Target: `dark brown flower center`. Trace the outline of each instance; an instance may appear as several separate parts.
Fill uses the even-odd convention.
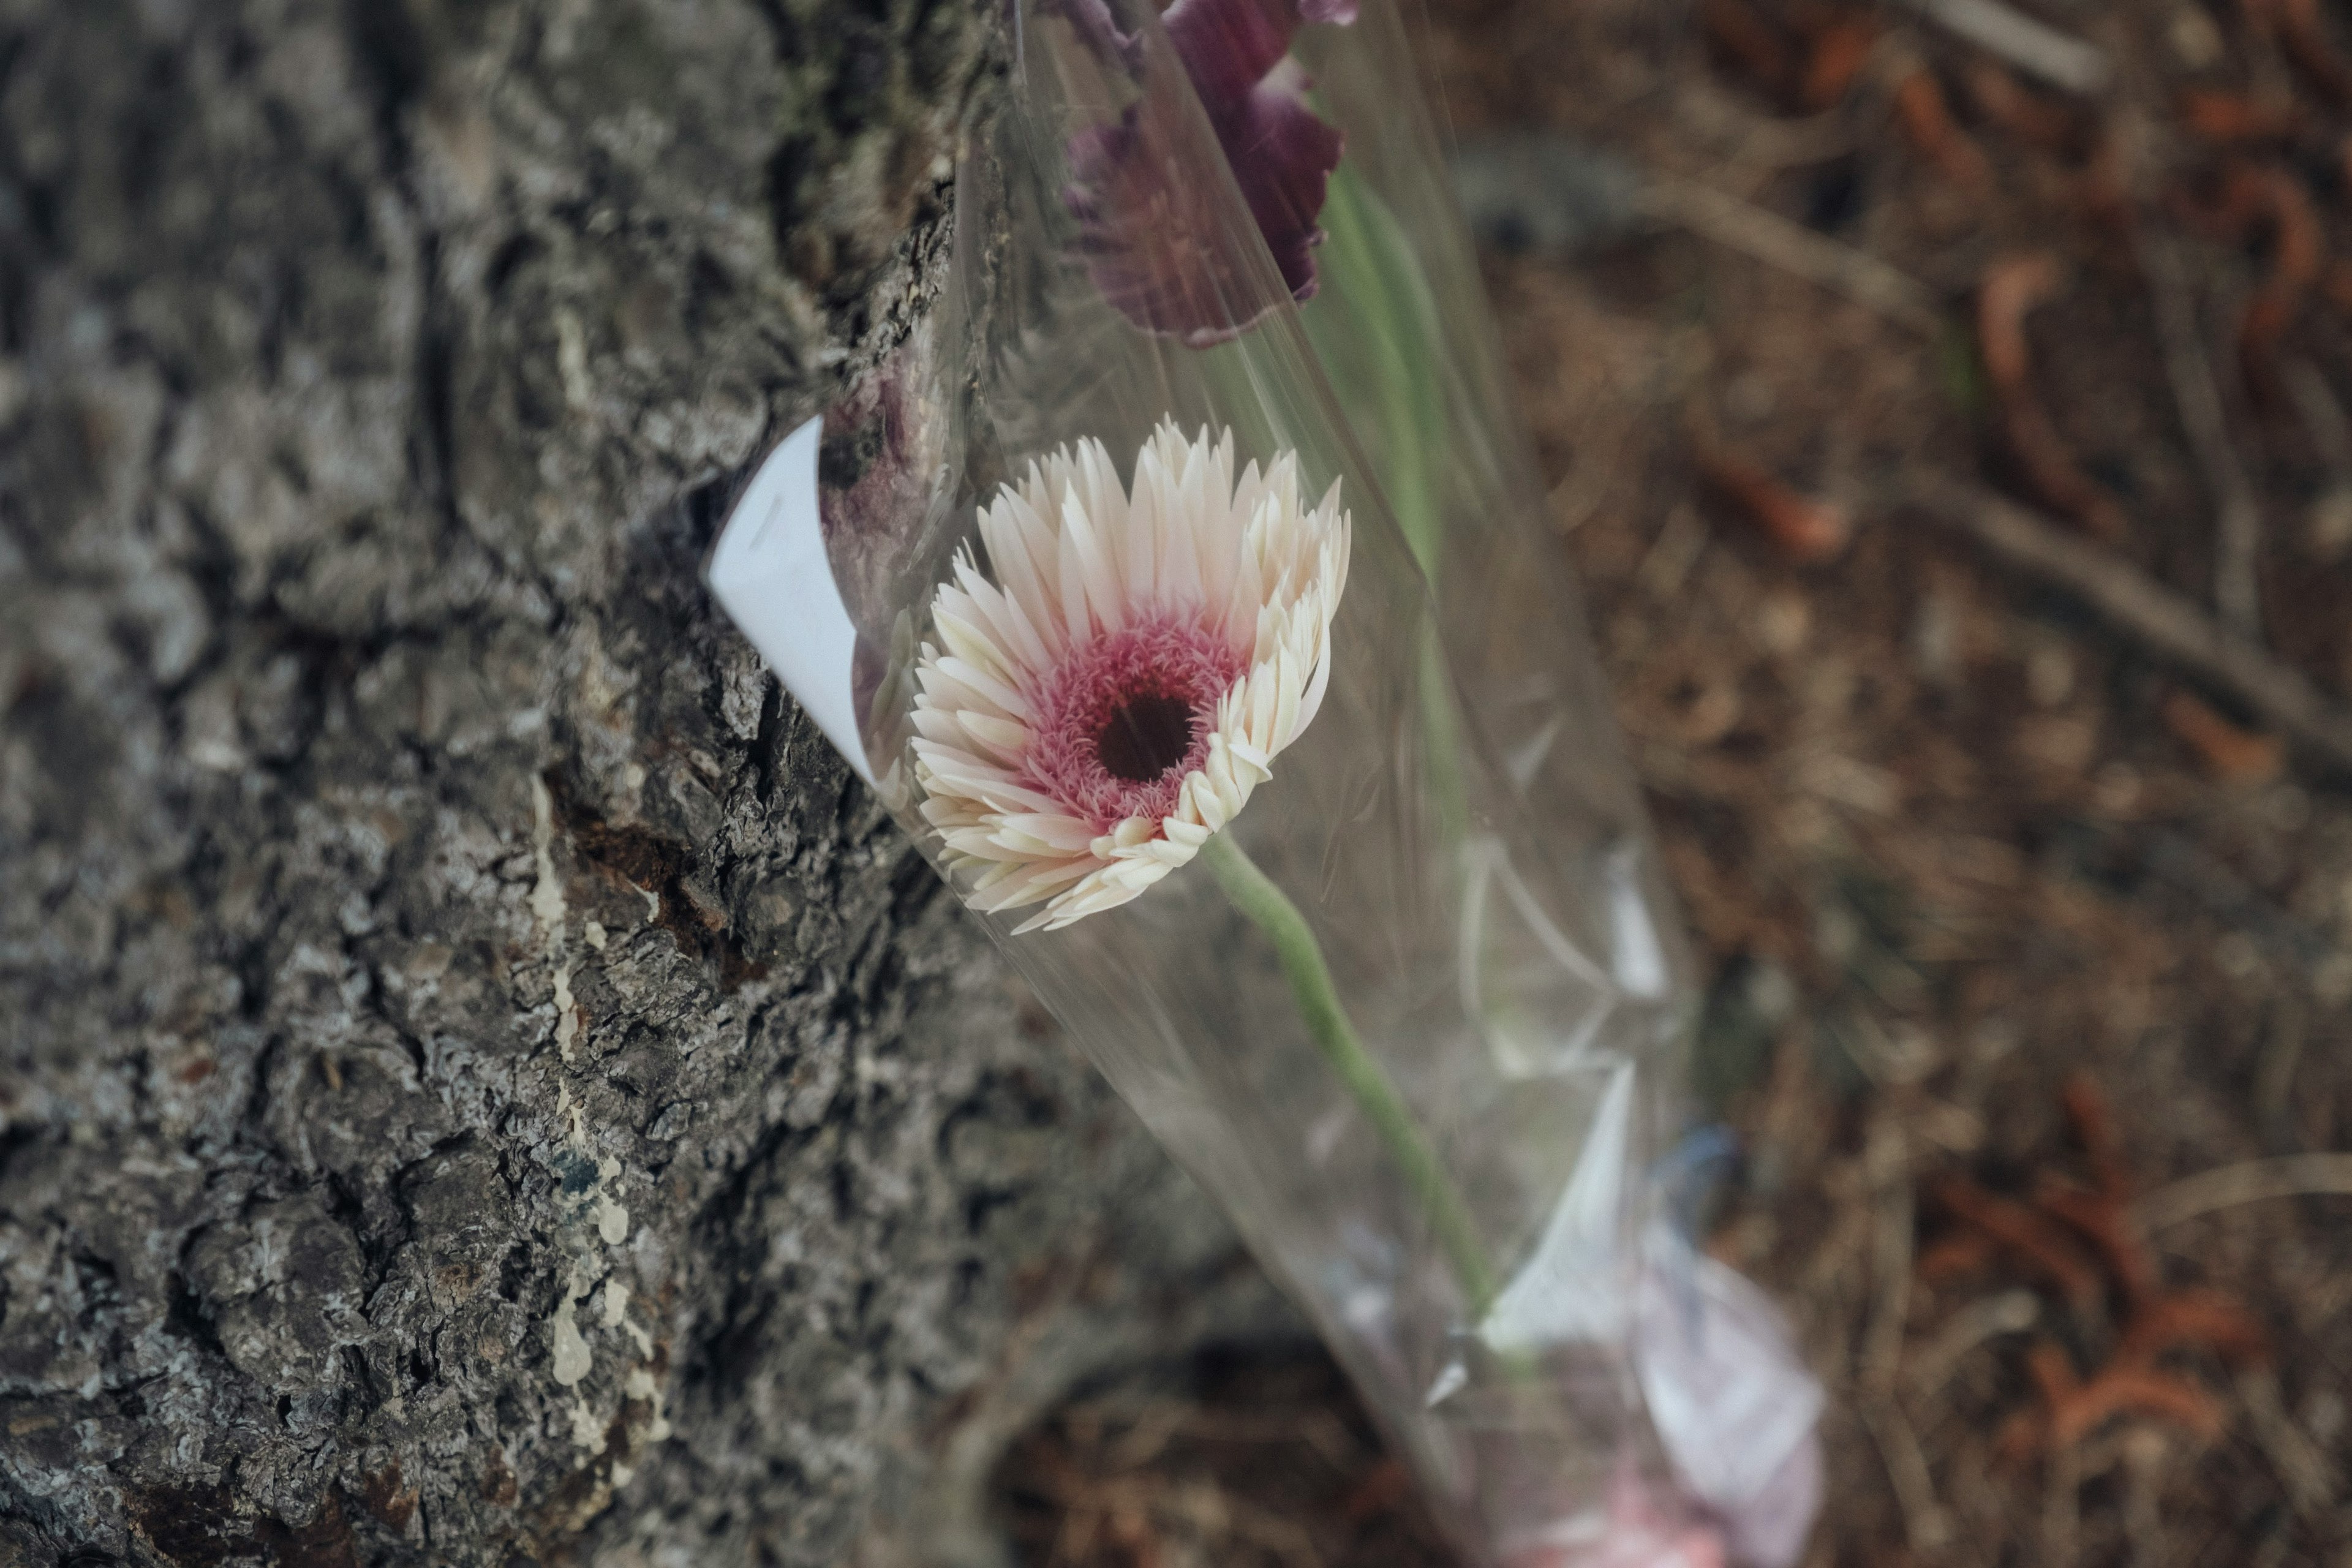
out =
[[[1049,677],[1028,693],[1034,717],[1024,782],[1073,816],[1105,833],[1139,819],[1158,822],[1180,808],[1185,777],[1206,763],[1216,711],[1244,671],[1246,659],[1196,606],[1170,609],[1147,605],[1127,625],[1064,651]]]
[[[1160,693],[1139,693],[1123,701],[1112,710],[1095,738],[1097,756],[1104,770],[1116,778],[1132,783],[1147,783],[1160,778],[1186,757],[1192,742],[1191,706],[1180,697]]]

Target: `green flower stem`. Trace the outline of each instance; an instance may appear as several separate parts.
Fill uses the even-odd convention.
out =
[[[1329,182],[1323,220],[1330,237],[1322,255],[1335,285],[1334,302],[1308,317],[1310,338],[1319,324],[1331,331],[1340,315],[1352,310],[1353,349],[1370,360],[1366,380],[1349,392],[1376,405],[1372,421],[1384,437],[1376,447],[1384,488],[1400,526],[1425,575],[1433,585],[1438,574],[1441,523],[1433,492],[1431,449],[1444,436],[1437,369],[1426,353],[1434,337],[1433,310],[1409,246],[1394,219],[1343,162]]]
[[[1227,896],[1273,942],[1310,1036],[1405,1173],[1471,1304],[1473,1318],[1482,1317],[1496,1295],[1496,1283],[1474,1222],[1392,1081],[1365,1048],[1349,1022],[1314,932],[1294,902],[1242,851],[1229,831],[1211,835],[1200,853]]]
[[[1436,464],[1448,438],[1442,364],[1433,353],[1441,335],[1437,310],[1410,237],[1377,194],[1344,160],[1330,179],[1322,220],[1329,237],[1318,255],[1330,284],[1306,308],[1302,319],[1359,435],[1373,459],[1384,494],[1433,595],[1438,588],[1444,541]],[[1460,766],[1460,729],[1434,618],[1423,626],[1420,671],[1430,794],[1444,842],[1459,844],[1468,832],[1467,788]]]

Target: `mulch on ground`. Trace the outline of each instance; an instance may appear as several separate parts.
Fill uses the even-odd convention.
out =
[[[1431,68],[1464,136],[1538,129],[1631,161],[1659,193],[1641,222],[1576,256],[1492,255],[1488,277],[1554,505],[1709,984],[1696,1087],[1742,1151],[1709,1224],[1711,1247],[1777,1290],[1831,1394],[1832,1500],[1809,1561],[1822,1565],[2352,1563],[2352,1200],[2268,1193],[2343,1184],[2352,1110],[2352,795],[2320,731],[2265,703],[2300,679],[2336,721],[2352,679],[2352,28],[2309,0],[2040,5],[2032,15],[2096,47],[2113,84],[2088,99],[1935,26],[1935,7],[1755,0],[1495,0],[1439,14]],[[1053,1415],[1006,1463],[1004,1514],[1031,1564],[1405,1564],[1444,1561],[1327,1362],[1294,1357],[1145,1372]],[[1951,519],[2003,503],[2087,550],[2094,574],[2159,592],[2261,653],[2251,679],[2169,648]],[[1792,270],[1782,225],[1825,243]]]

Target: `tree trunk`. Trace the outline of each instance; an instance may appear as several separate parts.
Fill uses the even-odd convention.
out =
[[[932,0],[0,0],[0,1563],[818,1564],[972,1552],[972,1479],[1007,1426],[1076,1370],[1273,1311],[1222,1225],[1013,991],[959,910],[711,605],[697,574],[741,468],[889,344],[937,289],[949,150],[992,58],[988,8]]]

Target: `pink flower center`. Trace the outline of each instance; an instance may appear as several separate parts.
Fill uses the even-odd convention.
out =
[[[1218,701],[1243,673],[1244,659],[1223,637],[1200,623],[1197,612],[1153,612],[1072,650],[1031,695],[1038,714],[1027,766],[1036,784],[1104,832],[1129,816],[1163,817],[1175,808],[1184,777],[1204,763]]]

